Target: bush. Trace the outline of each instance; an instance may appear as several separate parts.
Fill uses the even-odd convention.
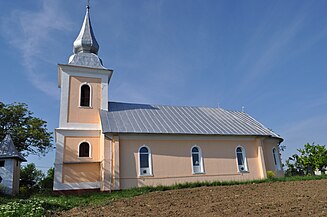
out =
[[[276,178],[276,173],[272,171],[268,170],[270,171],[267,171],[267,178],[270,179]]]
[[[43,216],[45,212],[45,211],[44,207],[43,209],[44,201],[36,199],[32,199],[28,200],[22,200],[10,202],[6,203],[7,204],[0,205],[0,216],[12,217],[23,216],[32,216],[34,217]]]

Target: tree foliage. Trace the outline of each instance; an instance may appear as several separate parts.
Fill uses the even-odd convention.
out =
[[[41,170],[37,169],[34,163],[30,163],[25,166],[22,167],[20,171],[20,193],[25,195],[29,195],[36,192],[52,191],[53,186],[54,174],[54,169],[52,166],[47,172],[47,174],[44,174]]]
[[[4,138],[6,134],[10,134],[17,149],[17,150],[27,157],[30,154],[44,155],[54,147],[51,142],[52,138],[52,133],[48,131],[46,121],[36,117],[34,117],[32,112],[28,110],[28,106],[24,103],[20,103],[6,104],[0,102],[0,141]]]
[[[327,167],[327,150],[325,146],[326,145],[318,145],[320,144],[315,145],[314,143],[310,144],[308,143],[306,144],[305,144],[303,149],[297,149],[299,153],[300,154],[295,154],[287,160],[286,159],[286,164],[287,168],[286,175],[310,175],[308,174],[314,175],[314,171],[318,170],[322,172],[325,172]]]
[[[34,163],[30,163],[25,166],[22,167],[20,171],[20,178],[23,183],[25,182],[26,183],[29,185],[33,186],[37,184],[45,177],[42,171],[36,168],[35,164]]]
[[[54,168],[52,167],[47,171],[47,175],[39,182],[39,186],[41,190],[47,190],[47,189],[51,190],[53,189],[54,175]]]

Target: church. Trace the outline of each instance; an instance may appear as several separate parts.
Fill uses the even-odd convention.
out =
[[[73,44],[74,53],[70,56],[68,64],[58,64],[58,86],[60,90],[60,108],[59,127],[55,129],[55,137],[56,147],[54,191],[91,190],[110,191],[145,186],[169,185],[188,182],[219,181],[236,181],[262,179],[267,178],[267,171],[272,171],[278,176],[283,176],[279,148],[282,138],[243,111],[232,111],[219,108],[180,106],[168,106],[119,102],[113,102],[108,99],[109,83],[114,71],[105,67],[98,55],[99,47],[92,28],[90,18],[90,7],[87,6],[85,17],[79,34]]]

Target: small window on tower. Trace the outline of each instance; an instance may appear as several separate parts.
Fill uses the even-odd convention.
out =
[[[91,103],[90,104],[91,98],[91,90],[89,85],[88,84],[84,84],[81,86],[80,93],[80,106],[86,107],[90,107]]]
[[[0,162],[0,167],[4,167],[5,166],[5,162],[6,161],[2,160]]]
[[[90,147],[89,143],[85,142],[82,142],[79,146],[79,157],[90,157]]]

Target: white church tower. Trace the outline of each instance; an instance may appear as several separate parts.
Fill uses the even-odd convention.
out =
[[[101,60],[98,56],[99,46],[95,38],[92,28],[90,18],[90,8],[87,4],[85,17],[79,34],[73,44],[73,48],[74,54],[70,56],[68,64],[58,64],[58,86],[61,90],[59,127],[55,131],[56,147],[55,170],[54,190],[58,191],[65,190],[94,189],[109,190],[109,186],[105,184],[105,171],[104,167],[109,168],[108,162],[104,153],[109,153],[109,151],[105,152],[104,137],[101,131],[100,115],[99,114],[100,110],[108,111],[108,86],[113,70],[104,67]]]

